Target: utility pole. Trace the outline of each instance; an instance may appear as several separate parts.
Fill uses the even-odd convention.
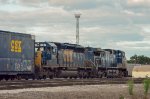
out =
[[[79,44],[79,19],[81,14],[75,14],[76,22],[76,44],[80,45]]]

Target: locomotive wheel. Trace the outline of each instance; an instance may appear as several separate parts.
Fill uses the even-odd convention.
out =
[[[74,79],[77,79],[77,76],[75,76]]]
[[[79,71],[79,73],[78,74],[80,79],[86,78],[85,72],[83,71]]]
[[[48,77],[51,79],[53,79],[53,75],[52,75]]]
[[[86,77],[88,76],[83,76],[84,79],[88,78]]]
[[[0,76],[0,81],[3,80],[2,76],[1,78]]]
[[[35,78],[35,75],[32,75],[32,80],[35,80],[36,76]]]
[[[98,71],[98,75],[97,73],[98,78],[102,78],[103,76],[103,72],[102,71]]]
[[[121,79],[124,75],[125,74],[121,71],[119,71],[119,76]]]
[[[125,71],[124,74],[125,76],[123,77],[128,77],[128,71]]]
[[[69,78],[70,79],[72,79],[71,75]]]
[[[66,79],[69,77],[65,76],[66,77],[62,77]]]
[[[46,79],[46,75],[43,75],[42,79],[43,78],[45,81]]]
[[[99,77],[97,78],[102,78],[104,76],[101,74],[97,76]]]
[[[17,76],[17,79],[20,80],[21,80],[21,76]]]
[[[87,76],[87,80],[88,79],[92,76]]]
[[[39,76],[38,75],[37,80],[41,80],[42,78],[43,77]]]
[[[12,80],[13,80],[16,78],[14,77],[9,78]]]
[[[79,76],[80,79],[82,79],[82,76]]]
[[[30,79],[29,78],[29,75],[25,75],[24,78],[26,80]]]
[[[27,76],[25,79],[26,80],[28,80]]]
[[[5,80],[8,81],[9,79],[9,77],[5,77]]]

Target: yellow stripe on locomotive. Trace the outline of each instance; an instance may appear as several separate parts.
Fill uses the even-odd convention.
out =
[[[73,50],[66,49],[65,51],[64,49],[64,62],[73,62],[73,57],[72,59],[73,54]]]

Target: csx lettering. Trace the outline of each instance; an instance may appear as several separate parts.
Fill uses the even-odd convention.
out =
[[[22,52],[21,43],[23,43],[19,40],[12,40],[11,43],[11,51],[14,52]]]

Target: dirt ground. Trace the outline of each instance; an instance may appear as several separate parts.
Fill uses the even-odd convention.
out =
[[[128,86],[124,84],[119,84],[121,85],[94,85],[70,86],[56,87],[38,88],[19,89],[15,90],[0,90],[0,99],[119,99],[120,96],[124,96],[125,98],[126,99],[144,99],[143,90],[143,85],[139,84],[134,86],[134,95],[132,98],[128,93]],[[147,99],[150,99],[150,90],[148,96],[149,98]]]

